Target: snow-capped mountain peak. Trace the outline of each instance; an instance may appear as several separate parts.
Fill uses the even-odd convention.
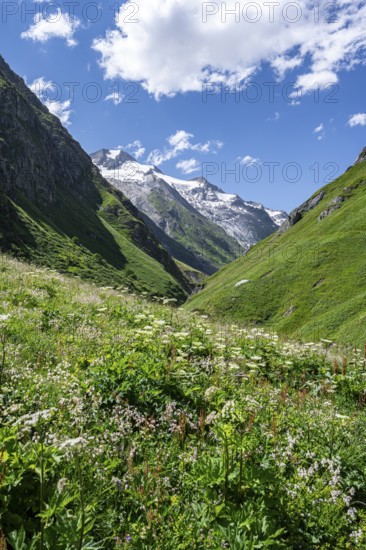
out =
[[[203,177],[199,177],[188,180],[173,177],[163,173],[160,169],[153,165],[141,164],[129,154],[121,150],[109,150],[103,149],[91,155],[93,160],[104,176],[117,186],[140,208],[142,203],[139,196],[150,192],[158,187],[158,182],[162,181],[176,191],[195,209],[205,217],[221,227],[245,249],[274,232],[287,218],[287,214],[283,211],[272,210],[259,203],[244,200],[239,195],[227,193]]]

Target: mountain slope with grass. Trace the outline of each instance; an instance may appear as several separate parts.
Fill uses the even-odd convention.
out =
[[[144,219],[158,239],[174,258],[206,274],[212,274],[220,268],[229,263],[243,253],[243,247],[220,226],[208,219],[194,207],[170,184],[167,176],[154,166],[140,164],[127,153],[121,150],[113,150],[103,149],[92,154],[91,158],[109,182],[126,195],[141,212],[145,215]]]
[[[0,255],[0,548],[10,550],[118,549],[123,550],[255,550],[364,550],[366,543],[366,428],[365,362],[363,350],[334,347],[331,352],[327,343],[299,345],[258,329],[246,330],[241,325],[219,323],[153,301],[93,285]]]
[[[191,298],[186,306],[190,310],[197,310],[228,319],[272,327],[284,334],[307,339],[325,338],[362,345],[366,339],[365,325],[366,321],[366,161],[365,149],[354,164],[340,177],[315,193],[310,199],[291,213],[289,219],[278,232],[255,246],[243,257],[234,262],[207,280],[204,290]]]
[[[172,259],[144,222],[138,211],[126,197],[110,185],[100,174],[89,157],[56,118],[48,110],[0,57],[0,249],[25,259],[92,280],[100,284],[116,286],[125,286],[132,290],[184,300],[190,286]]]

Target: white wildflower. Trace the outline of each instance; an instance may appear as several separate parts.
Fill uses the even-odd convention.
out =
[[[363,535],[362,529],[361,528],[356,531],[351,532],[350,536],[354,541],[356,544],[359,543]]]
[[[232,370],[236,370],[240,369],[240,366],[238,364],[234,363],[230,363],[229,366],[230,369]]]
[[[59,494],[63,493],[67,487],[68,483],[68,482],[67,478],[62,478],[58,481],[57,486],[57,490]]]
[[[14,424],[14,426],[16,426],[23,425],[27,427],[31,427],[37,425],[38,421],[44,419],[49,419],[56,410],[55,408],[45,410],[41,411],[37,411],[36,413],[30,414],[25,415],[19,418]]]
[[[62,442],[59,448],[61,449],[61,450],[66,448],[66,449],[78,447],[79,446],[83,446],[87,444],[87,442],[83,437],[79,437],[77,438],[65,440],[63,443]]]
[[[231,416],[235,411],[235,402],[234,400],[230,400],[225,403],[222,409],[222,415],[223,417],[227,416]]]
[[[215,411],[214,411],[210,413],[205,420],[206,425],[210,425],[213,424],[216,418],[217,414]]]
[[[119,492],[120,491],[121,491],[123,487],[123,483],[122,482],[118,477],[113,476],[111,480],[113,484]]]
[[[219,391],[219,389],[215,386],[211,386],[206,390],[204,394],[205,400],[210,401],[217,391]]]

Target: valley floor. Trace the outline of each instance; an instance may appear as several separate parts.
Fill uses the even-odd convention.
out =
[[[98,288],[49,270],[39,269],[0,255],[0,549],[133,549],[140,550],[295,549],[348,550],[366,548],[366,424],[365,359],[363,351],[338,348],[329,342],[299,344],[280,340],[277,335],[236,325],[217,325],[200,316],[164,304],[128,294],[124,289]]]

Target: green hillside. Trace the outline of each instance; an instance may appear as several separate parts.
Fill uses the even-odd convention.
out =
[[[124,195],[116,190],[102,178],[89,157],[56,118],[48,110],[0,57],[0,249],[17,257],[54,268],[63,272],[81,276],[102,285],[125,286],[131,290],[175,298],[179,302],[183,302],[189,291],[189,284],[175,263],[144,222],[138,211]]]
[[[248,254],[229,265],[207,280],[204,290],[192,297],[186,307],[190,310],[197,310],[227,319],[272,327],[284,335],[310,340],[323,338],[363,345],[366,339],[366,163],[360,154],[360,162],[351,167],[344,175],[315,193],[305,204],[290,215],[291,222],[287,230],[278,232],[253,247]]]
[[[153,190],[148,198],[152,205],[162,218],[170,227],[169,235],[158,229],[156,235],[173,257],[193,268],[208,274],[212,274],[218,269],[232,261],[243,251],[242,247],[219,226],[203,216],[173,190],[170,190],[171,198],[160,191]]]
[[[128,197],[141,213],[145,222],[156,237],[173,258],[207,275],[213,274],[220,268],[237,258],[245,249],[219,225],[206,217],[169,183],[170,178],[158,169],[152,165],[146,172],[146,166],[139,164],[136,159],[124,151],[102,149],[91,154],[92,160],[112,185]],[[248,227],[255,242],[261,238],[261,234],[268,235],[274,231],[273,223],[265,212],[266,224],[248,219]],[[186,180],[177,180],[185,184]],[[200,194],[205,194],[201,188]]]
[[[218,550],[224,548],[234,550],[363,550],[366,543],[366,447],[365,370],[363,349],[327,348],[328,344],[297,344],[257,329],[245,330],[239,325],[213,323],[206,318],[122,292],[96,286],[0,255],[0,549],[5,550]]]

